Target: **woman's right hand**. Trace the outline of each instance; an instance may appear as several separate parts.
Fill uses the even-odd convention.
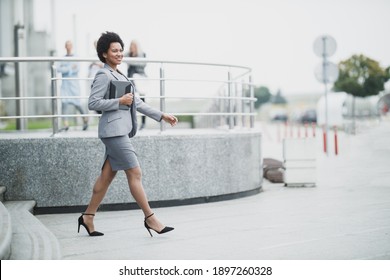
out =
[[[126,93],[128,94],[124,94],[121,98],[120,96],[119,101],[120,105],[125,105],[130,106],[132,104],[133,100],[133,94],[131,93]]]

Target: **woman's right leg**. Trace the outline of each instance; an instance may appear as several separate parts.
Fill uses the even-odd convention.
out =
[[[91,199],[85,213],[91,214],[95,214],[105,195],[107,191],[109,186],[114,178],[117,172],[112,170],[110,163],[108,159],[106,159],[101,173],[97,179],[94,185]],[[83,218],[85,223],[88,227],[91,232],[95,231],[94,230],[93,220],[94,216],[90,215],[84,215]]]

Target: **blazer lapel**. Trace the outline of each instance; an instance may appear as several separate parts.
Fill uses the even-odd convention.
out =
[[[136,107],[135,97],[134,95],[133,101],[130,107],[130,112],[132,124],[132,129],[128,135],[130,138],[136,135],[138,125],[137,122],[137,118],[136,114],[137,110]],[[118,71],[115,71],[110,67],[106,64],[104,64],[104,68],[108,69],[113,77],[117,80],[123,80],[123,77],[127,79],[125,80],[128,80],[126,76]],[[134,89],[134,84],[133,87]]]

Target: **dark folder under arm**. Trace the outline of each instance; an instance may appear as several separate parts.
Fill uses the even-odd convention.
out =
[[[131,81],[125,81],[113,80],[110,82],[110,86],[109,99],[113,99],[122,97],[124,94],[129,93],[133,93],[134,95],[134,89],[133,85]],[[129,109],[129,106],[125,105],[120,105],[120,109],[125,110]]]

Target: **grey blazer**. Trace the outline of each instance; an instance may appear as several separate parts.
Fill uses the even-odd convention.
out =
[[[107,99],[104,97],[109,95],[109,86],[111,80],[127,80],[125,76],[119,72],[114,70],[106,64],[104,64],[104,68],[99,70],[96,74],[91,89],[91,93],[88,102],[88,106],[89,110],[102,111],[102,116],[100,117],[98,129],[98,137],[103,138],[128,135],[132,129],[132,121],[130,111],[130,106],[128,110],[119,109],[119,99]],[[138,111],[157,121],[161,121],[163,113],[143,102],[139,97],[135,96],[133,100]]]

